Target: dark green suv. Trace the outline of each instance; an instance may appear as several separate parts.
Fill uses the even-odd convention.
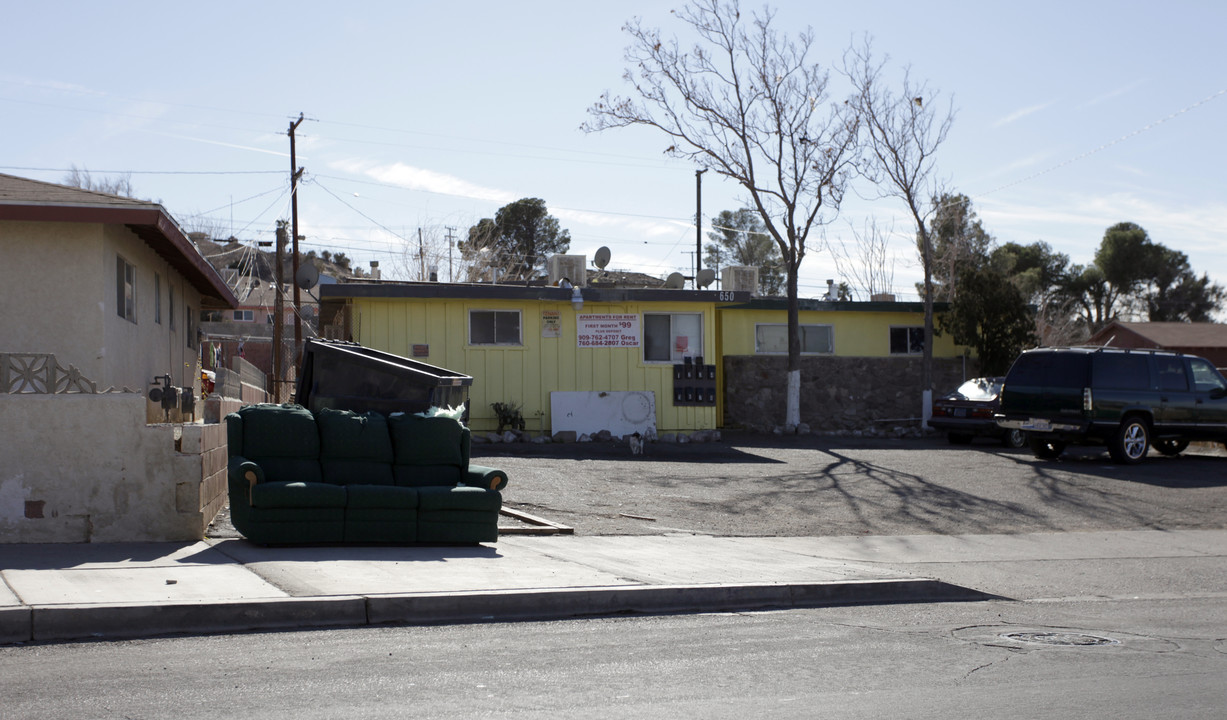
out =
[[[1013,365],[1004,382],[999,410],[995,417],[1001,427],[1027,431],[1031,449],[1038,458],[1057,459],[1069,444],[1105,444],[1115,462],[1136,463],[1142,460],[1151,446],[1165,455],[1175,455],[1184,450],[1192,439],[1227,443],[1227,382],[1211,363],[1201,357],[1165,351],[1075,347],[1071,348],[1044,348],[1024,352]]]

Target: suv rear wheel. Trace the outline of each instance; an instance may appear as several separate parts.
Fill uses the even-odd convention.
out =
[[[1174,456],[1179,454],[1185,450],[1189,445],[1189,441],[1184,439],[1178,439],[1172,440],[1169,439],[1165,440],[1157,440],[1153,443],[1153,447],[1161,453],[1168,456]]]
[[[1108,447],[1110,455],[1115,462],[1126,464],[1135,464],[1141,461],[1146,455],[1150,444],[1149,440],[1150,430],[1149,425],[1144,418],[1137,415],[1130,415],[1123,420],[1117,433],[1109,442]]]
[[[1030,435],[1028,441],[1031,450],[1035,457],[1042,459],[1049,460],[1057,459],[1064,451],[1066,447],[1066,443],[1062,441],[1052,440],[1045,439],[1036,435]]]

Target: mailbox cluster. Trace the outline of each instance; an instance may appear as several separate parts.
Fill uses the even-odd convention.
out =
[[[714,406],[716,402],[716,365],[704,365],[702,356],[684,358],[684,363],[674,365],[673,402],[674,406]]]

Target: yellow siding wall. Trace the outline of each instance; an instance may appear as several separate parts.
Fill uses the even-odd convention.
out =
[[[838,356],[867,357],[884,357],[890,355],[889,328],[893,326],[923,326],[923,314],[918,312],[824,311],[800,311],[799,318],[800,324],[830,325],[833,329],[834,354]],[[722,355],[755,355],[755,326],[759,323],[786,324],[787,312],[774,310],[721,309]],[[950,335],[946,333],[934,338],[933,357],[960,357],[965,349],[954,343]]]
[[[417,298],[410,299],[354,298],[355,340],[368,347],[412,358],[413,344],[429,344],[429,356],[419,360],[475,377],[470,393],[470,424],[477,431],[493,431],[497,424],[491,402],[519,403],[529,431],[551,431],[550,398],[551,391],[651,391],[655,392],[657,432],[674,432],[716,428],[716,407],[674,407],[672,364],[643,362],[643,348],[577,348],[576,313],[570,304],[554,301]],[[634,314],[640,316],[640,334],[644,312],[703,313],[703,352],[707,364],[717,363],[715,304],[677,303],[587,303],[581,314]],[[470,310],[521,310],[522,347],[468,345],[468,314]],[[560,312],[561,337],[542,337],[542,310]]]

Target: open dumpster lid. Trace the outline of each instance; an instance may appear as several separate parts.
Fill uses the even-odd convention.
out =
[[[386,414],[396,412],[419,413],[434,407],[453,408],[466,406],[473,378],[447,369],[349,342],[312,339],[304,345],[302,363],[295,397],[297,403],[313,411],[329,408],[360,412],[374,411]]]

